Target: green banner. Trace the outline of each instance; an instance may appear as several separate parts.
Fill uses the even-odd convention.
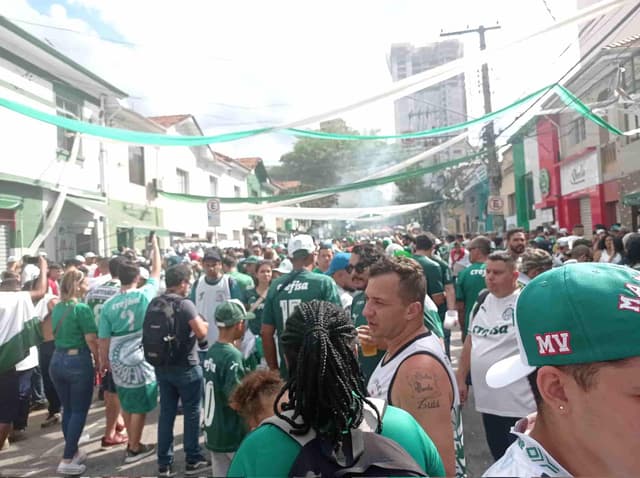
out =
[[[623,135],[624,133],[609,123],[599,116],[593,113],[589,107],[584,104],[581,100],[571,93],[571,92],[561,85],[555,85],[554,90],[566,105],[572,108],[586,118],[592,121],[601,127],[606,129],[616,135]]]
[[[275,202],[292,199],[303,199],[312,195],[319,194],[334,194],[377,186],[394,182],[398,182],[460,165],[475,159],[484,155],[486,151],[481,151],[470,155],[464,156],[450,161],[407,171],[373,179],[300,193],[296,193],[261,197],[218,197],[221,203],[252,203],[257,204]],[[205,202],[212,198],[209,196],[191,195],[161,191],[157,191],[161,196],[172,199],[191,202]]]

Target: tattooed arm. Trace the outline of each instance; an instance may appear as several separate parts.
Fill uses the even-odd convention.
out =
[[[435,444],[442,459],[447,476],[455,476],[456,472],[453,430],[451,422],[451,409],[453,401],[453,389],[448,375],[442,364],[432,357],[425,354],[419,354],[410,357],[403,362],[399,368],[392,386],[391,395],[392,404],[410,413],[420,424]]]

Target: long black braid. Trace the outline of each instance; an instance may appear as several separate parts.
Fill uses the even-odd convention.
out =
[[[281,397],[288,391],[288,402],[283,405],[283,410],[294,410],[293,417],[287,417],[274,407],[275,414],[290,424],[294,434],[306,434],[312,427],[319,436],[333,444],[336,449],[340,446],[350,430],[359,427],[364,417],[364,402],[371,404],[366,398],[366,386],[353,347],[357,333],[352,323],[341,308],[329,302],[314,300],[300,305],[287,320],[281,340],[288,363],[290,376],[274,403],[279,403]],[[377,416],[377,432],[381,432],[381,418],[376,408],[372,406]],[[298,417],[302,417],[302,423],[295,423]]]

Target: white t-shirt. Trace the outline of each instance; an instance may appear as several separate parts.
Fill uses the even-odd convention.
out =
[[[39,365],[39,356],[37,347],[34,346],[30,348],[28,356],[20,362],[16,364],[16,371],[25,371],[33,368]],[[39,320],[44,320],[48,312],[47,304],[52,299],[57,297],[52,294],[47,294],[34,306],[35,315],[41,319]]]
[[[511,429],[511,433],[515,434],[518,438],[506,451],[503,457],[491,466],[482,476],[487,477],[569,477],[573,476],[559,464],[542,446],[542,445],[525,433],[527,422],[526,417],[516,423],[516,425]]]
[[[353,296],[343,288],[336,284],[336,286],[338,290],[338,294],[340,298],[343,309],[350,307],[353,301]]]
[[[526,377],[506,387],[498,389],[491,388],[487,385],[485,376],[489,368],[498,361],[518,354],[517,333],[514,323],[515,304],[521,289],[517,289],[509,296],[499,299],[490,293],[471,321],[469,332],[472,338],[471,361],[471,374],[474,392],[476,411],[506,417],[523,417],[536,410],[534,398]]]
[[[599,262],[604,263],[606,263],[619,264],[622,260],[620,253],[616,252],[614,256],[613,255],[613,260],[610,261],[610,257],[606,249],[603,249],[600,257]]]

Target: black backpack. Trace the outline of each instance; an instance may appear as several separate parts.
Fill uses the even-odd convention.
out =
[[[291,434],[292,427],[286,421],[274,416],[264,421],[279,427],[300,444],[301,449],[289,472],[289,477],[345,477],[368,476],[427,476],[411,456],[395,441],[376,433],[377,418],[373,410],[365,403],[365,417],[359,428],[351,431],[349,439],[345,441],[343,447],[336,453],[332,444],[317,436],[313,429],[304,435]],[[387,403],[383,400],[369,399],[380,412],[380,418],[384,415]]]
[[[489,290],[485,288],[480,291],[473,307],[470,315],[470,319],[473,319],[478,312],[480,308],[483,304],[490,293],[490,291]]]
[[[183,365],[185,359],[177,329],[176,310],[182,299],[175,299],[164,294],[153,299],[149,304],[144,318],[142,342],[145,360],[152,365],[156,367],[176,365]]]

